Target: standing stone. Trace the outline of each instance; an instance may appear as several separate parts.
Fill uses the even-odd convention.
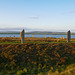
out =
[[[13,37],[15,37],[14,35]]]
[[[46,36],[45,37],[46,39]]]
[[[48,37],[51,38],[51,36]]]
[[[64,40],[64,35],[63,38]]]
[[[31,36],[34,37],[34,35]]]
[[[24,29],[23,29],[20,34],[21,38],[21,43],[24,44]]]
[[[62,40],[62,37],[61,38]]]
[[[67,33],[67,42],[70,42],[71,36],[71,34],[70,29]]]

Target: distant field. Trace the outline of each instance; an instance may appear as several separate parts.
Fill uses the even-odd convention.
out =
[[[66,43],[67,41],[66,37],[65,39],[57,38],[49,38],[51,37],[45,38],[40,38],[30,37],[26,37],[25,39],[25,43]],[[21,43],[21,41],[19,37],[0,37],[0,43],[5,43],[10,44],[8,43],[12,44],[17,43]],[[71,43],[75,43],[75,38],[72,38],[71,41]]]

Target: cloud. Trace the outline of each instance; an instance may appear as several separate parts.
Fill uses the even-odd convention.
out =
[[[64,14],[74,14],[75,12],[75,10],[67,12],[62,13]]]
[[[70,14],[75,13],[75,9],[74,11],[67,12]]]
[[[39,16],[32,16],[30,17],[28,18],[30,19],[39,19]]]

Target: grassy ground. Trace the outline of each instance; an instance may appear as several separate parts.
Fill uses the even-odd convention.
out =
[[[43,44],[37,43],[33,43],[35,44],[29,43],[25,43],[27,44],[0,44],[0,75],[14,75],[12,74],[21,75],[74,75],[75,73],[75,43],[41,43]]]
[[[21,44],[21,42],[20,38],[16,37],[18,38],[14,37],[15,38],[9,37],[11,38],[0,38],[0,75],[14,75],[12,74],[21,75],[75,75],[75,39],[71,39],[71,42],[67,43],[67,39],[55,38],[25,38],[25,44]]]
[[[75,75],[75,64],[71,64],[69,65],[64,69],[62,68],[61,70],[63,71],[59,72],[58,69],[54,72],[53,72],[50,70],[47,72],[42,73],[42,72],[37,75]]]
[[[45,42],[35,41],[37,42],[33,41],[25,41],[25,43],[67,43],[65,41],[59,42]],[[17,41],[15,42],[0,42],[0,44],[18,44],[22,43]],[[68,42],[71,43],[75,43],[75,41],[70,41],[72,42]]]
[[[27,38],[26,36],[25,41],[25,43],[66,43],[67,41],[66,37],[65,39],[57,38],[37,38],[29,37]],[[2,37],[4,38],[0,38],[0,44],[5,44],[3,43],[8,44],[20,44],[21,42],[20,38],[18,37]],[[73,39],[75,38],[71,39],[70,43],[75,43],[75,39]]]

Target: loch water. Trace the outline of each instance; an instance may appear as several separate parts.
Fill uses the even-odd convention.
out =
[[[34,37],[44,38],[46,36],[46,37],[50,37],[61,38],[62,37],[67,38],[67,35],[40,35],[35,34]],[[0,34],[0,37],[20,37],[20,34]],[[25,37],[32,37],[32,34],[25,34]],[[75,38],[75,35],[71,35],[71,38]]]

